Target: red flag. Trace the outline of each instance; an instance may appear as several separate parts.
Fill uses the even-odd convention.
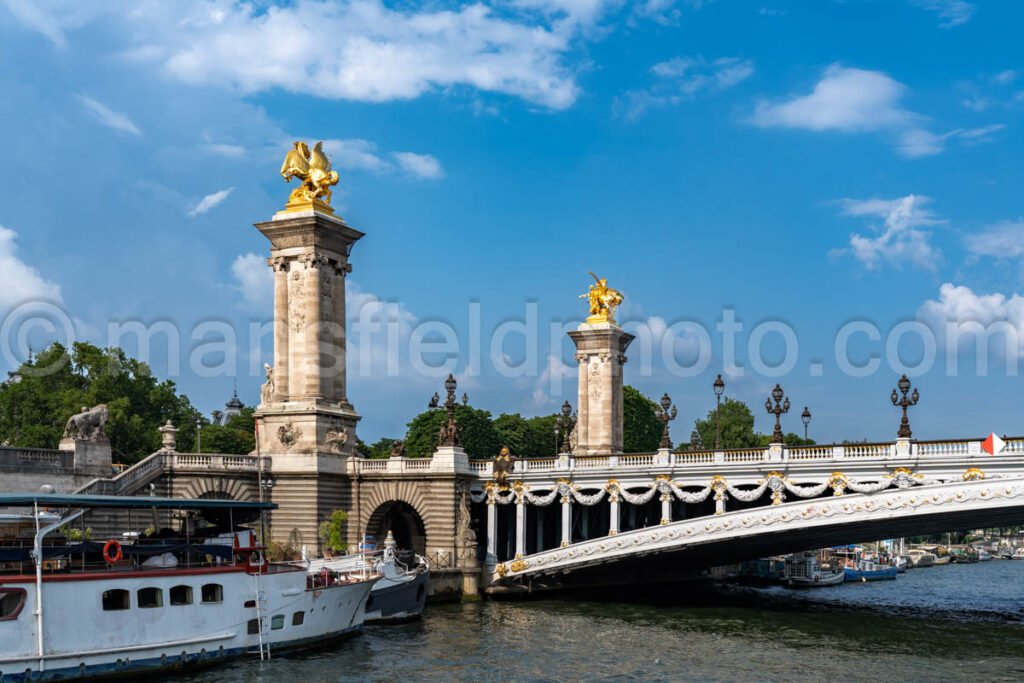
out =
[[[995,455],[1001,452],[1005,445],[1005,442],[998,436],[994,432],[982,442],[982,449],[991,455]]]

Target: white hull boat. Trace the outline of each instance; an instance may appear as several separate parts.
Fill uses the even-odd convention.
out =
[[[844,573],[841,569],[837,571],[827,567],[822,567],[818,560],[817,556],[812,553],[800,553],[786,558],[783,577],[787,586],[794,588],[807,588],[831,586],[843,583],[845,579]]]
[[[373,587],[366,605],[365,623],[392,623],[414,620],[421,616],[425,606],[429,576],[429,566],[425,559],[417,555],[411,555],[412,562],[405,564],[400,559],[393,536],[389,533],[385,542],[385,549],[380,552],[368,552],[336,558],[312,560],[308,562],[308,572],[315,576],[327,571],[357,574],[365,571],[382,576]]]
[[[236,531],[203,540],[162,542],[157,546],[120,544],[112,539],[102,546],[103,563],[94,562],[99,543],[43,542],[44,537],[83,514],[78,508],[136,507],[207,511],[213,507],[238,512],[262,505],[229,501],[37,495],[22,496],[36,504],[73,508],[58,521],[39,529],[30,558],[5,545],[0,564],[0,683],[84,679],[119,676],[139,681],[150,671],[212,664],[243,655],[266,657],[320,645],[357,633],[362,629],[366,602],[378,575],[356,576],[332,573],[316,578],[294,565],[265,563],[252,531]],[[0,506],[10,505],[12,496],[0,496]]]

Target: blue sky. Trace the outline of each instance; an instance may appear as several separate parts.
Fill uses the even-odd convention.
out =
[[[1016,3],[955,0],[810,2],[531,0],[479,3],[298,2],[281,3],[0,3],[0,134],[8,160],[0,174],[0,305],[5,367],[54,335],[30,321],[67,319],[77,337],[107,343],[110,325],[138,321],[154,336],[148,352],[124,338],[208,412],[228,399],[236,375],[242,400],[255,403],[271,340],[252,341],[248,328],[271,314],[265,240],[252,226],[281,208],[289,190],[276,173],[291,140],[324,140],[343,179],[334,196],[339,214],[367,235],[354,249],[348,311],[380,326],[350,329],[350,398],[363,417],[362,438],[397,435],[453,368],[476,405],[497,412],[549,413],[576,394],[570,343],[550,323],[571,327],[586,314],[577,298],[595,271],[627,295],[619,319],[637,334],[626,379],[652,396],[670,392],[680,409],[677,437],[713,405],[710,382],[724,368],[726,345],[717,325],[729,316],[742,323],[734,366],[726,368],[727,394],[752,404],[762,432],[771,428],[761,404],[779,381],[797,406],[784,425],[797,432],[803,404],[814,413],[810,434],[820,441],[893,437],[899,420],[887,397],[900,372],[912,373],[923,397],[911,420],[919,439],[1022,432],[1019,361],[1024,352],[1024,213],[1021,166],[1024,65],[1019,37],[1024,8]],[[441,340],[446,330],[458,338],[459,350],[431,351],[420,364],[409,358],[415,346]],[[988,368],[979,372],[972,323],[988,335]],[[182,348],[169,354],[158,330],[176,329]],[[836,359],[837,340],[849,339],[848,364]],[[536,318],[529,344],[515,325]],[[472,361],[474,329],[480,329],[479,364]]]

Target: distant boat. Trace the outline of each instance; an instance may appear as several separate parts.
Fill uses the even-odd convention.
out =
[[[892,563],[897,569],[899,573],[905,573],[908,568],[910,568],[911,564],[910,559],[905,555],[900,555],[892,558]]]
[[[824,567],[819,563],[818,558],[814,553],[805,552],[786,557],[784,573],[784,582],[789,586],[795,588],[803,588],[820,587],[837,585],[844,582],[845,578],[844,572],[840,570],[835,570],[830,567]]]
[[[1012,559],[1019,560],[1024,560],[1024,546],[1017,548],[1012,555]]]
[[[986,550],[982,549],[978,549],[978,561],[981,562],[991,561],[993,559],[993,555]]]
[[[897,578],[898,570],[895,566],[882,564],[867,560],[862,559],[857,562],[854,567],[848,567],[844,568],[844,577],[846,582],[863,582],[885,580],[892,580]]]
[[[937,557],[935,554],[919,548],[915,548],[908,551],[908,555],[912,568],[924,568],[933,566],[935,564]]]

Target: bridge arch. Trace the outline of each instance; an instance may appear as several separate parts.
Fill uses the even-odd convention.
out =
[[[392,532],[400,549],[410,549],[419,554],[427,555],[428,540],[432,534],[432,519],[423,495],[413,482],[404,482],[387,482],[374,487],[367,497],[364,509],[370,512],[361,519],[360,532],[375,536],[378,544],[382,543],[388,531]]]

